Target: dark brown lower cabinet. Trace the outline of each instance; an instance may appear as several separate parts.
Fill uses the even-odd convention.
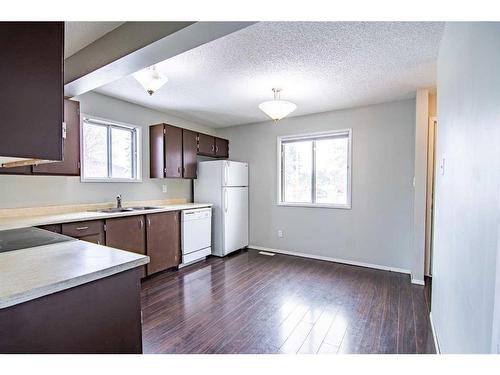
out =
[[[147,254],[150,258],[150,262],[147,266],[147,274],[150,275],[172,267],[178,266],[180,262],[180,214],[178,210],[174,212],[168,212],[146,215],[146,219],[147,227],[146,231],[147,243]]]
[[[62,233],[62,228],[61,224],[51,224],[47,225],[39,226],[38,228],[52,232],[60,234]]]
[[[107,277],[0,310],[0,354],[34,354],[38,353],[51,354],[77,354],[120,353],[137,354],[142,353],[142,340],[139,269],[136,268]]]
[[[107,242],[105,240],[104,221],[102,220],[95,220],[91,221],[85,221],[72,223],[68,223],[62,224],[62,234],[71,237],[81,240],[98,244],[103,245]]]
[[[146,254],[146,237],[145,218],[142,214],[138,216],[132,216],[108,219],[105,220],[106,230],[106,246],[142,254]],[[141,277],[145,277],[145,266],[142,266]]]

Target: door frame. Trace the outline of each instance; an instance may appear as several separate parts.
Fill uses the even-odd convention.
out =
[[[435,179],[436,160],[435,155],[436,142],[437,124],[437,117],[433,116],[429,117],[428,126],[427,158],[427,174],[426,197],[426,208],[425,231],[425,243],[424,266],[424,276],[432,276],[432,254],[433,232],[434,217]]]

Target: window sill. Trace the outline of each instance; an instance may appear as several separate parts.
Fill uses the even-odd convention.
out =
[[[280,206],[289,207],[297,207],[314,208],[318,208],[339,209],[351,210],[351,205],[349,204],[345,205],[331,204],[318,204],[298,203],[294,203],[280,202],[276,205]]]
[[[80,182],[85,183],[141,183],[143,179],[106,179],[86,178],[81,178]]]

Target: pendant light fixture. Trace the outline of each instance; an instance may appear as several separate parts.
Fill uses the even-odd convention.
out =
[[[272,90],[274,94],[274,100],[264,102],[259,105],[259,109],[263,111],[267,115],[276,123],[280,120],[288,115],[294,111],[298,107],[294,103],[280,99],[280,95],[281,89],[273,88]]]
[[[151,95],[168,82],[168,78],[162,74],[157,71],[155,65],[148,67],[137,72],[133,73],[134,78],[140,83],[147,92]]]

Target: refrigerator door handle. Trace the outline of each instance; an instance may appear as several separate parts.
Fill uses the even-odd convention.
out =
[[[224,162],[224,186],[227,186],[228,180],[228,163],[226,162]]]
[[[227,189],[224,189],[224,210],[227,214],[228,208],[228,194]]]

